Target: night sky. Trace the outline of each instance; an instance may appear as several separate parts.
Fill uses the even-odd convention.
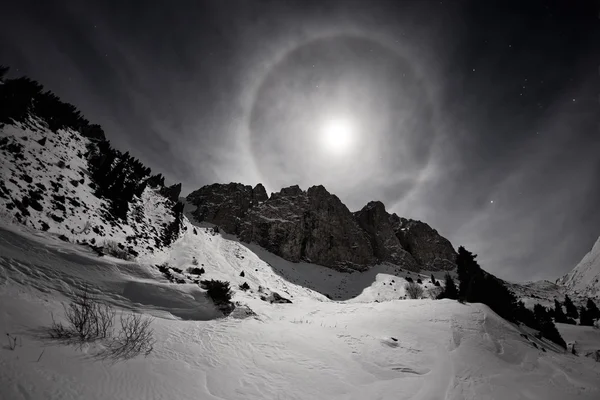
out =
[[[19,1],[3,4],[0,16],[0,64],[11,65],[11,76],[28,75],[80,109],[91,122],[101,124],[114,146],[135,156],[170,182],[183,182],[184,194],[208,183],[237,181],[253,185],[261,181],[270,192],[297,183],[304,189],[321,183],[355,211],[371,200],[382,200],[390,211],[427,222],[457,246],[461,245],[478,254],[482,268],[509,280],[554,279],[573,268],[600,235],[600,28],[599,9],[593,1],[411,1],[231,1]],[[348,133],[345,141],[323,142],[324,128],[340,120]]]

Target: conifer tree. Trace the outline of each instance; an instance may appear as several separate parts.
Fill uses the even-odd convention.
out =
[[[600,311],[596,305],[591,298],[588,298],[587,301],[586,307],[591,319],[593,320],[600,319]]]
[[[562,307],[560,303],[555,298],[554,303],[554,310],[553,314],[555,322],[560,323],[566,323],[567,318],[562,309]]]
[[[440,297],[443,298],[454,299],[458,299],[458,291],[455,284],[453,279],[449,273],[448,272],[445,276],[445,287]]]
[[[593,326],[594,322],[589,312],[589,310],[582,306],[581,306],[579,310],[580,321],[580,325],[585,326]]]
[[[577,309],[568,295],[565,295],[564,305],[565,305],[566,312],[566,316],[569,318],[575,319],[579,317]]]

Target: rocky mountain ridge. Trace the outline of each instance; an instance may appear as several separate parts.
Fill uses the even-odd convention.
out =
[[[391,263],[413,271],[428,270],[436,271],[454,269],[456,253],[450,242],[425,223],[400,217],[387,212],[383,203],[374,200],[357,212],[351,212],[338,197],[330,193],[322,186],[314,186],[305,191],[296,185],[282,189],[268,196],[263,185],[259,184],[254,187],[237,183],[207,185],[189,194],[185,200],[197,208],[192,214],[196,220],[214,224],[228,233],[236,235],[243,241],[256,243],[267,250],[289,261],[297,262],[304,261],[322,265],[339,270],[365,270],[378,263]]]
[[[556,281],[557,284],[563,286],[572,293],[577,296],[594,298],[596,299],[600,298],[600,239],[599,237],[588,254],[586,254],[579,263],[575,266],[573,270]]]

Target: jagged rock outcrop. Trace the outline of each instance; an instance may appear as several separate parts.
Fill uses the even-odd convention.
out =
[[[419,266],[417,262],[408,251],[404,249],[394,230],[392,216],[387,212],[383,203],[379,201],[372,201],[359,211],[354,213],[354,216],[359,225],[367,234],[371,243],[374,255],[380,262],[388,262],[402,266],[407,269],[414,270],[418,270]]]
[[[160,192],[161,194],[175,203],[179,202],[179,194],[180,196],[182,186],[181,183],[180,183],[167,187],[165,187],[161,188]]]
[[[573,296],[583,296],[593,298],[600,298],[600,238],[597,239],[590,252],[586,254],[578,264],[569,273],[558,279],[556,283],[566,288]]]
[[[419,221],[408,220],[388,213],[380,201],[371,202],[358,212],[351,213],[336,195],[331,194],[322,186],[314,186],[305,191],[296,186],[284,188],[268,197],[263,186],[259,184],[255,188],[237,183],[208,185],[190,194],[186,199],[198,208],[192,214],[199,221],[206,221],[220,226],[225,232],[238,235],[242,241],[256,243],[271,252],[293,262],[305,261],[343,270],[350,269],[363,270],[377,263],[390,262],[411,270],[447,270],[455,267],[456,254],[450,242],[426,224]]]
[[[434,229],[427,224],[419,221],[398,217],[395,213],[391,217],[395,232],[403,248],[407,250],[424,270],[450,270],[456,267],[455,261],[457,255],[451,243]]]
[[[376,262],[368,237],[360,228],[347,208],[336,196],[331,194],[322,186],[314,186],[303,192],[298,186],[292,186],[275,193],[266,201],[251,210],[240,232],[240,238],[247,242],[254,242],[285,259],[296,262],[306,261],[338,269],[362,269]]]
[[[258,205],[268,198],[266,191],[263,185],[258,183],[254,189],[249,185],[245,185],[238,183],[231,183],[227,184],[214,184],[205,186],[189,194],[185,199],[198,208],[192,214],[199,221],[204,221],[215,224],[222,228],[226,232],[232,234],[239,234],[240,227],[249,209],[254,206]]]

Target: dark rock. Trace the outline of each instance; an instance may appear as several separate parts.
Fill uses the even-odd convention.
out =
[[[417,263],[410,253],[403,248],[393,228],[390,214],[386,213],[385,206],[380,201],[374,201],[369,203],[354,215],[359,225],[368,235],[375,256],[379,262],[389,262],[394,264],[401,265],[406,269],[415,270],[419,269]]]
[[[292,303],[292,301],[288,299],[283,297],[276,292],[272,292],[271,296],[272,298],[271,303]]]
[[[179,194],[180,196],[182,186],[181,183],[180,183],[167,187],[165,187],[161,188],[160,193],[165,197],[176,203],[177,202],[179,201]]]
[[[405,219],[393,214],[391,217],[396,235],[401,243],[403,248],[409,252],[420,266],[424,270],[434,271],[439,270],[450,270],[456,267],[455,261],[457,255],[451,243],[434,229],[427,224],[420,221]]]
[[[295,185],[272,194],[268,200],[250,210],[240,231],[239,238],[246,242],[255,242],[269,251],[293,262],[306,261],[338,269],[356,269],[363,270],[376,261],[367,235],[360,229],[352,214],[335,195],[328,193],[323,186],[313,186],[305,192]]]

